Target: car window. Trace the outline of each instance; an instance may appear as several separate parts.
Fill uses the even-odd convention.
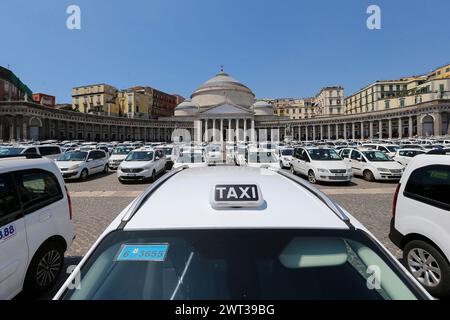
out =
[[[106,157],[106,153],[105,152],[97,151],[96,154],[96,159],[102,159]]]
[[[95,153],[96,152],[93,151],[89,152],[88,159],[89,160],[94,160],[95,158]]]
[[[360,159],[361,154],[357,151],[353,150],[351,154],[351,159],[354,160],[358,160],[359,157]]]
[[[350,152],[352,150],[346,149],[345,148],[342,152],[341,156],[344,158],[349,158]]]
[[[24,153],[23,151],[23,154],[37,154],[37,149],[35,148],[31,148],[27,149]]]
[[[59,154],[60,153],[60,149],[57,147],[47,146],[49,147],[39,147],[39,151],[42,156],[46,156]]]
[[[17,216],[21,209],[19,197],[12,178],[11,174],[2,174],[0,177],[0,226],[4,226],[6,224],[16,220]]]
[[[42,170],[28,170],[15,173],[17,187],[22,200],[25,213],[29,213],[55,202],[63,198],[63,194],[59,183],[56,177],[50,172]]]
[[[411,175],[406,185],[404,195],[415,200],[446,210],[450,211],[450,166],[440,165],[432,165],[415,170]]]
[[[194,230],[170,231],[119,231],[111,233],[101,242],[81,270],[81,281],[79,289],[68,289],[64,299],[101,300],[239,300],[243,299],[256,300],[284,299],[288,300],[311,299],[325,300],[362,299],[416,299],[419,291],[395,265],[391,259],[360,231],[272,230]],[[374,271],[368,271],[375,265],[380,272],[379,285],[375,287],[367,286]]]

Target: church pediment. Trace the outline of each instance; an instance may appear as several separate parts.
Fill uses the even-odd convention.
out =
[[[233,114],[240,115],[238,114],[245,115],[251,115],[254,113],[253,112],[242,107],[230,104],[223,104],[221,105],[209,108],[208,110],[202,111],[198,114],[203,115],[228,115]]]

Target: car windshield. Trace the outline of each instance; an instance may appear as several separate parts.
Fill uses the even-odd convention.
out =
[[[295,150],[292,149],[285,149],[281,151],[281,155],[284,156],[291,156],[293,155],[293,151]]]
[[[178,163],[201,163],[205,162],[203,155],[199,153],[184,153],[180,155],[177,160]]]
[[[337,154],[335,150],[331,149],[309,149],[308,152],[310,156],[313,161],[333,161],[342,160],[342,158]]]
[[[173,155],[172,154],[173,149],[171,148],[161,148],[157,149],[160,150],[167,156]]]
[[[250,152],[248,158],[249,156],[248,162],[251,163],[275,163],[278,161],[277,160],[272,152]]]
[[[124,148],[120,147],[113,150],[113,152],[114,155],[125,155],[129,154],[132,150],[131,148]]]
[[[323,300],[361,299],[372,300],[410,300],[423,297],[418,289],[383,251],[361,231],[307,230],[187,230],[167,231],[118,231],[110,233],[100,244],[81,270],[80,287],[67,289],[63,298],[77,300],[270,300],[308,300],[312,299]],[[375,271],[379,276],[374,278]]]
[[[25,148],[0,148],[0,156],[13,156],[21,154]]]
[[[85,161],[88,155],[88,152],[80,151],[76,151],[74,152],[67,152],[60,156],[57,160],[58,161]]]
[[[125,160],[125,161],[129,162],[134,161],[149,161],[153,160],[153,152],[151,151],[136,151],[129,153]]]
[[[384,162],[393,161],[384,153],[380,151],[364,151],[363,153],[364,155],[369,161],[374,162]]]
[[[400,148],[401,147],[395,146],[386,146],[386,147],[389,151],[390,152],[397,152]]]

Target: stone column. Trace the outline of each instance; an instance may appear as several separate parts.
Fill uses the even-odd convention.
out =
[[[222,142],[224,141],[223,136],[224,124],[223,119],[220,119],[220,140],[218,140]]]
[[[369,123],[369,137],[372,141],[374,138],[374,132],[373,127],[374,123],[375,122],[371,121]]]
[[[327,132],[328,130],[327,135],[327,139],[330,140],[331,138],[331,126],[329,123],[327,126]]]
[[[347,123],[344,123],[343,126],[343,139],[346,140],[347,138]]]
[[[322,141],[324,137],[323,136],[323,125],[320,125],[320,138]]]
[[[228,142],[232,142],[232,120],[230,119],[228,119]]]
[[[335,124],[336,136],[336,140],[339,139],[339,124],[337,123]]]
[[[363,120],[362,122],[361,120],[361,132],[360,137],[363,141],[365,139],[364,124]]]
[[[208,130],[209,122],[208,124],[209,120],[207,119],[205,119],[205,142],[209,142],[209,134]]]
[[[309,141],[308,130],[308,125],[306,125],[305,128],[305,141],[308,142]]]
[[[244,142],[247,142],[247,119],[244,119]]]
[[[382,139],[383,137],[383,124],[382,120],[379,120],[378,128],[379,132],[379,138]]]
[[[433,114],[434,116],[434,136],[441,136],[442,134],[442,117],[440,113],[438,112],[437,112]]]
[[[352,139],[355,140],[356,140],[356,135],[355,124],[353,121],[351,125],[352,129]]]
[[[388,119],[388,135],[389,139],[392,139],[392,119]]]
[[[22,122],[22,135],[24,140],[26,139],[27,141],[28,137],[28,119],[23,119]]]
[[[253,118],[251,121],[251,142],[255,143],[254,142],[256,141],[255,136],[255,122]]]
[[[239,119],[234,120],[236,121],[236,142],[238,142],[240,137],[239,138],[240,132],[239,128],[240,122],[239,124]]]
[[[316,126],[314,125],[312,130],[313,134],[313,139],[311,140],[316,141]]]
[[[413,138],[414,134],[413,129],[413,117],[411,116],[409,116],[408,123],[408,136],[409,138]]]
[[[213,142],[216,142],[217,141],[216,132],[216,119],[212,119],[213,123],[213,135],[212,133]]]
[[[403,130],[402,124],[402,120],[401,116],[398,120],[398,138],[401,139],[402,139],[403,135],[402,129]]]

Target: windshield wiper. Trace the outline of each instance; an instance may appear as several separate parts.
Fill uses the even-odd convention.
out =
[[[194,252],[191,252],[185,267],[176,287],[170,299],[171,301],[175,299],[176,294],[178,293],[179,289],[183,283],[184,278],[191,263],[192,259],[194,255]]]

